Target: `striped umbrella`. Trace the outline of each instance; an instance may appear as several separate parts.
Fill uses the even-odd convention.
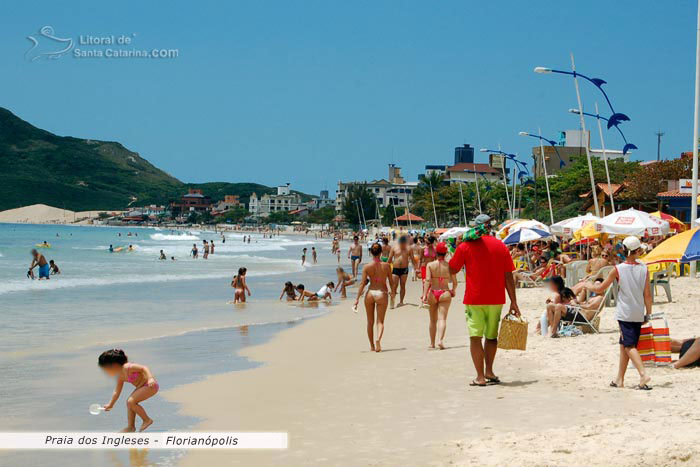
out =
[[[671,230],[678,232],[682,232],[687,229],[686,225],[681,221],[673,216],[666,213],[659,211],[655,211],[657,212],[650,213],[650,216],[658,217],[659,218],[665,220],[669,223]]]
[[[510,234],[502,240],[507,245],[515,244],[519,243],[543,239],[551,236],[551,234],[544,230],[533,228],[522,228]]]
[[[661,243],[642,259],[646,263],[673,262],[687,262],[700,260],[700,226],[673,236]]]

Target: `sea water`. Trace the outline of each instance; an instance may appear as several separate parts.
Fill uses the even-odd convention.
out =
[[[324,305],[309,307],[292,306],[278,300],[284,281],[303,282],[310,291],[335,278],[336,258],[330,254],[330,241],[301,235],[268,238],[252,233],[251,243],[243,242],[243,233],[225,233],[225,244],[220,232],[194,230],[186,231],[162,229],[42,225],[0,224],[0,419],[0,431],[102,431],[119,430],[127,424],[124,405],[129,390],[128,386],[112,412],[95,417],[88,413],[89,404],[108,402],[114,384],[97,368],[97,355],[108,348],[123,348],[131,360],[151,367],[163,391],[220,372],[250,369],[260,364],[238,356],[239,348],[264,342],[277,332],[325,312]],[[127,465],[172,464],[180,453],[159,451],[141,453],[121,452],[21,452],[0,454],[0,465]],[[178,415],[176,406],[157,396],[145,403],[156,422],[153,431],[183,430],[192,427],[197,420]],[[37,249],[58,265],[62,273],[45,282],[26,278],[31,249],[45,241],[52,247]],[[233,290],[229,283],[240,266],[248,268],[247,281],[253,294],[245,306],[232,306]],[[202,240],[215,243],[215,252],[204,261]],[[311,246],[317,247],[319,265],[311,265]],[[201,252],[199,260],[188,256],[194,243]],[[301,266],[301,250],[308,247],[307,266]],[[123,250],[110,254],[109,245]],[[162,249],[168,260],[158,260]],[[247,427],[230,427],[243,432]]]

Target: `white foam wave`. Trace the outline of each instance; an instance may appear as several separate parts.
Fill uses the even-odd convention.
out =
[[[186,234],[160,234],[162,233],[151,234],[150,237],[152,240],[161,241],[197,241],[200,239],[195,233],[191,232]]]

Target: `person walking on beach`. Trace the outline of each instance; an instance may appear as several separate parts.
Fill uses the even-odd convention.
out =
[[[507,247],[498,239],[487,234],[477,239],[461,242],[449,263],[450,271],[456,275],[463,267],[466,271],[466,289],[464,298],[465,310],[470,338],[470,353],[478,376],[469,385],[482,387],[488,384],[500,384],[500,379],[494,373],[493,367],[497,349],[498,328],[506,290],[510,300],[510,313],[520,316],[515,289],[515,282],[512,273],[515,268]],[[488,227],[490,220],[489,215],[481,214],[475,220],[477,224]]]
[[[353,278],[357,278],[359,266],[362,260],[363,249],[361,244],[359,242],[359,238],[356,234],[353,238],[353,243],[350,247],[348,253],[348,257],[351,261],[352,269],[352,274]]]
[[[391,266],[387,263],[381,262],[380,258],[382,251],[381,245],[375,243],[370,248],[370,252],[372,256],[372,263],[363,268],[358,294],[353,307],[356,310],[365,288],[368,282],[369,286],[364,301],[367,319],[367,333],[370,343],[370,350],[377,352],[381,352],[381,340],[383,336],[384,328],[384,320],[388,304],[388,293],[389,289],[387,285],[391,283]],[[376,337],[374,331],[375,321],[376,319]]]
[[[456,275],[450,271],[450,267],[445,260],[446,255],[448,251],[446,243],[440,242],[436,247],[437,259],[426,266],[426,276],[422,301],[429,304],[429,314],[430,322],[429,326],[430,346],[431,350],[435,348],[436,334],[439,340],[438,345],[439,349],[444,350],[444,339],[446,328],[446,320],[452,298],[455,296],[457,284]],[[452,287],[448,288],[451,282]]]
[[[403,234],[398,240],[398,244],[393,245],[389,253],[388,262],[392,264],[392,284],[390,302],[390,308],[394,308],[396,293],[399,288],[399,307],[404,305],[404,300],[406,292],[406,283],[408,276],[411,253],[408,247],[408,238]]]
[[[589,290],[598,294],[603,294],[612,283],[617,278],[619,290],[616,298],[616,310],[615,317],[618,321],[620,332],[619,347],[620,353],[618,373],[616,379],[610,383],[610,387],[619,388],[624,387],[624,379],[628,364],[631,359],[640,376],[640,381],[635,389],[646,390],[653,389],[647,385],[651,379],[646,372],[637,348],[643,323],[647,321],[652,311],[652,299],[647,266],[643,263],[637,261],[643,250],[640,240],[634,236],[629,236],[624,239],[623,244],[626,254],[626,260],[611,270],[607,278],[601,283],[587,283],[585,287]]]
[[[413,274],[412,281],[417,281],[418,279],[423,248],[420,242],[420,238],[416,235],[413,239],[413,243],[411,247],[412,261],[413,267],[414,269]]]
[[[45,258],[43,254],[39,253],[36,249],[32,249],[31,254],[33,258],[28,271],[28,276],[33,276],[33,269],[37,266],[39,271],[38,280],[50,280],[50,268],[49,264]]]

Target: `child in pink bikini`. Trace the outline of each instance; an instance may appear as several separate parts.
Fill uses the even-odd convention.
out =
[[[135,432],[135,418],[137,414],[143,421],[139,431],[143,432],[154,422],[139,403],[157,394],[159,386],[148,367],[134,363],[129,363],[124,351],[120,349],[113,349],[103,352],[98,359],[98,365],[109,376],[117,379],[116,387],[109,403],[104,406],[105,411],[110,411],[120,396],[125,381],[133,384],[136,388],[127,399],[127,408],[128,426],[121,432]]]

